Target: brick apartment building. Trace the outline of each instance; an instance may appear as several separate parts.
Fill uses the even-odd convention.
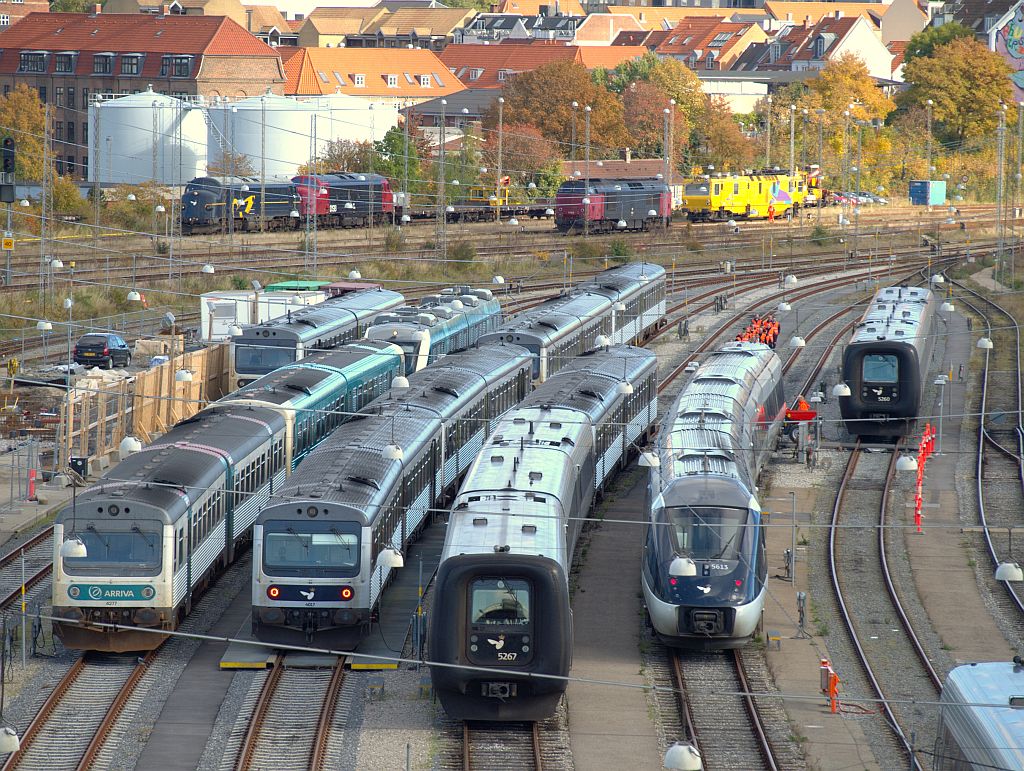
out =
[[[59,170],[79,176],[85,171],[88,142],[88,103],[96,95],[140,93],[152,85],[154,91],[174,96],[232,97],[237,98],[272,92],[282,95],[286,78],[279,53],[226,17],[135,14],[87,14],[33,13],[0,34],[0,87],[5,95],[23,82],[37,91],[42,101],[50,105],[53,150]]]
[[[19,21],[31,13],[44,13],[49,12],[48,0],[0,0],[0,32]]]

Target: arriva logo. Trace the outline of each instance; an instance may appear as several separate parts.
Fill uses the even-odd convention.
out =
[[[137,601],[152,600],[156,594],[155,587],[148,585],[114,585],[92,584],[72,584],[67,591],[69,597],[74,600],[80,600],[84,598],[94,602],[111,601]]]

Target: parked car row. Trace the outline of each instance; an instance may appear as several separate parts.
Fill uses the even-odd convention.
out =
[[[838,191],[832,193],[832,204],[837,205],[847,204],[856,205],[887,205],[889,200],[879,195],[868,192],[844,192]]]

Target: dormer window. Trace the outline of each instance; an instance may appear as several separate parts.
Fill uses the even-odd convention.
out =
[[[430,76],[428,75],[419,75],[419,83],[422,88],[431,88]]]
[[[73,73],[76,56],[76,54],[68,53],[64,53],[55,55],[55,73]]]
[[[483,72],[483,68],[471,68],[469,75],[471,81],[478,80],[482,76]]]
[[[185,78],[189,77],[191,70],[192,56],[166,55],[162,57],[160,76],[165,77]]]
[[[19,72],[43,73],[46,72],[47,56],[46,52],[24,52],[20,54],[20,61]]]
[[[138,54],[123,54],[121,58],[120,74],[126,76],[136,76],[141,73],[142,61],[142,55]]]
[[[96,74],[107,75],[112,74],[113,68],[113,59],[114,55],[109,53],[99,54],[94,55],[94,60],[93,73]]]
[[[769,48],[769,63],[776,63],[781,56],[781,43],[777,42],[773,42]]]
[[[819,59],[823,58],[825,51],[825,41],[823,37],[819,36],[814,40],[813,50],[814,58]]]
[[[365,87],[365,74],[354,74],[353,79],[354,85],[357,87]]]
[[[390,88],[398,88],[398,76],[395,74],[387,74],[387,86]]]
[[[709,51],[706,57],[705,62],[705,69],[709,70],[713,70],[715,65],[715,55],[713,51]]]

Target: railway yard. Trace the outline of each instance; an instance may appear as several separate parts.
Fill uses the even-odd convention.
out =
[[[366,520],[352,530],[301,530],[318,505],[344,507],[356,486],[387,510],[382,481],[416,466],[411,409],[436,388],[404,344],[405,385],[390,379],[364,401],[317,403],[328,412],[366,409],[391,431],[376,449],[398,471],[348,472],[294,495],[300,518],[284,529],[259,513],[324,453],[364,441],[348,421],[281,466],[276,454],[248,490],[260,502],[236,544],[230,530],[243,516],[214,518],[209,534],[168,522],[164,561],[184,561],[186,538],[226,538],[236,552],[196,581],[190,540],[184,600],[175,573],[162,608],[182,603],[174,635],[162,640],[149,623],[150,651],[82,650],[65,647],[53,626],[79,623],[77,587],[131,587],[149,573],[74,573],[69,543],[112,549],[95,527],[100,475],[119,481],[117,463],[90,476],[79,489],[49,481],[39,503],[13,502],[0,510],[0,615],[3,619],[0,718],[21,740],[1,769],[240,770],[415,769],[873,769],[1022,768],[995,764],[954,766],[956,732],[939,720],[946,677],[961,664],[1002,661],[1024,695],[1024,671],[1011,663],[1024,653],[1024,584],[1004,579],[1024,546],[1024,461],[1018,294],[997,280],[992,207],[964,206],[956,214],[895,208],[864,213],[858,232],[816,229],[817,221],[695,225],[593,240],[582,252],[541,222],[495,238],[488,223],[461,224],[456,239],[473,244],[472,260],[436,265],[427,238],[414,228],[398,261],[367,232],[324,234],[311,270],[310,253],[267,233],[228,243],[220,236],[198,237],[170,262],[140,260],[120,244],[74,268],[74,285],[114,287],[112,295],[150,286],[151,314],[75,320],[133,338],[157,333],[164,309],[175,308],[178,328],[197,325],[194,294],[214,263],[217,276],[345,279],[378,282],[413,303],[455,283],[491,288],[504,316],[484,331],[492,344],[525,346],[537,389],[454,450],[458,471],[425,498],[406,494],[394,536]],[[307,630],[327,629],[326,612],[288,644],[256,644],[253,616],[286,627],[291,623],[263,610],[294,584],[310,601],[322,585],[363,601],[357,572],[272,573],[271,550],[350,534],[376,578],[367,580],[372,616],[363,640],[343,645]],[[572,614],[560,608],[504,562],[436,590],[470,552],[480,561],[548,553],[530,545],[552,527],[566,557],[546,568],[564,584]],[[32,330],[0,341],[0,355],[22,361],[16,393],[29,404],[39,383],[53,384],[59,348]],[[518,456],[504,484],[468,486],[534,442],[534,413],[561,432],[540,472]],[[554,524],[515,506],[476,513],[481,488],[510,498],[529,468],[523,501],[565,500]],[[611,323],[581,321],[577,347],[554,316],[568,297],[598,296]],[[446,667],[459,671],[484,720],[452,718],[438,690]],[[656,389],[646,389],[613,353],[626,342],[657,358]],[[708,503],[706,488],[686,498],[680,485],[714,477],[745,486],[741,504]],[[920,361],[876,345],[851,369],[852,336],[866,329],[874,341],[916,339]],[[476,620],[439,633],[430,623],[448,593],[468,592],[461,615]],[[39,258],[31,244],[15,254],[13,290],[35,289]],[[286,432],[263,380],[256,379],[248,403],[272,431]],[[518,709],[542,682],[565,692],[545,715]],[[569,500],[554,486],[562,456],[580,459],[588,445],[597,478],[567,459]],[[159,487],[164,454],[121,462]],[[778,345],[767,337],[739,340],[758,317],[779,321]],[[114,600],[105,631],[111,640],[136,617]],[[52,428],[35,441],[50,470],[61,436]],[[465,527],[483,534],[452,544],[455,513],[469,506]],[[587,439],[569,438],[569,409],[586,412]],[[120,533],[142,550],[152,547],[143,523]],[[565,361],[578,353],[591,355],[591,383]],[[184,434],[154,439],[161,454],[194,441]],[[1019,731],[1002,750],[1024,763],[1024,725]],[[21,485],[13,459],[0,473],[0,491]],[[463,288],[453,314],[487,306]],[[657,603],[673,609],[668,632],[647,611]],[[537,352],[526,339],[542,327],[555,340]],[[484,354],[485,341],[463,354],[453,345],[439,361]],[[875,295],[883,287],[905,287],[890,307]],[[465,389],[438,381],[437,392],[468,400]],[[556,633],[567,666],[548,665]],[[716,505],[744,515],[732,529]],[[492,604],[472,615],[482,584]],[[391,413],[372,398],[406,400]],[[939,435],[919,453],[926,424]],[[753,611],[756,631],[738,631]],[[913,397],[911,413],[892,411]],[[748,401],[730,412],[725,398]]]

